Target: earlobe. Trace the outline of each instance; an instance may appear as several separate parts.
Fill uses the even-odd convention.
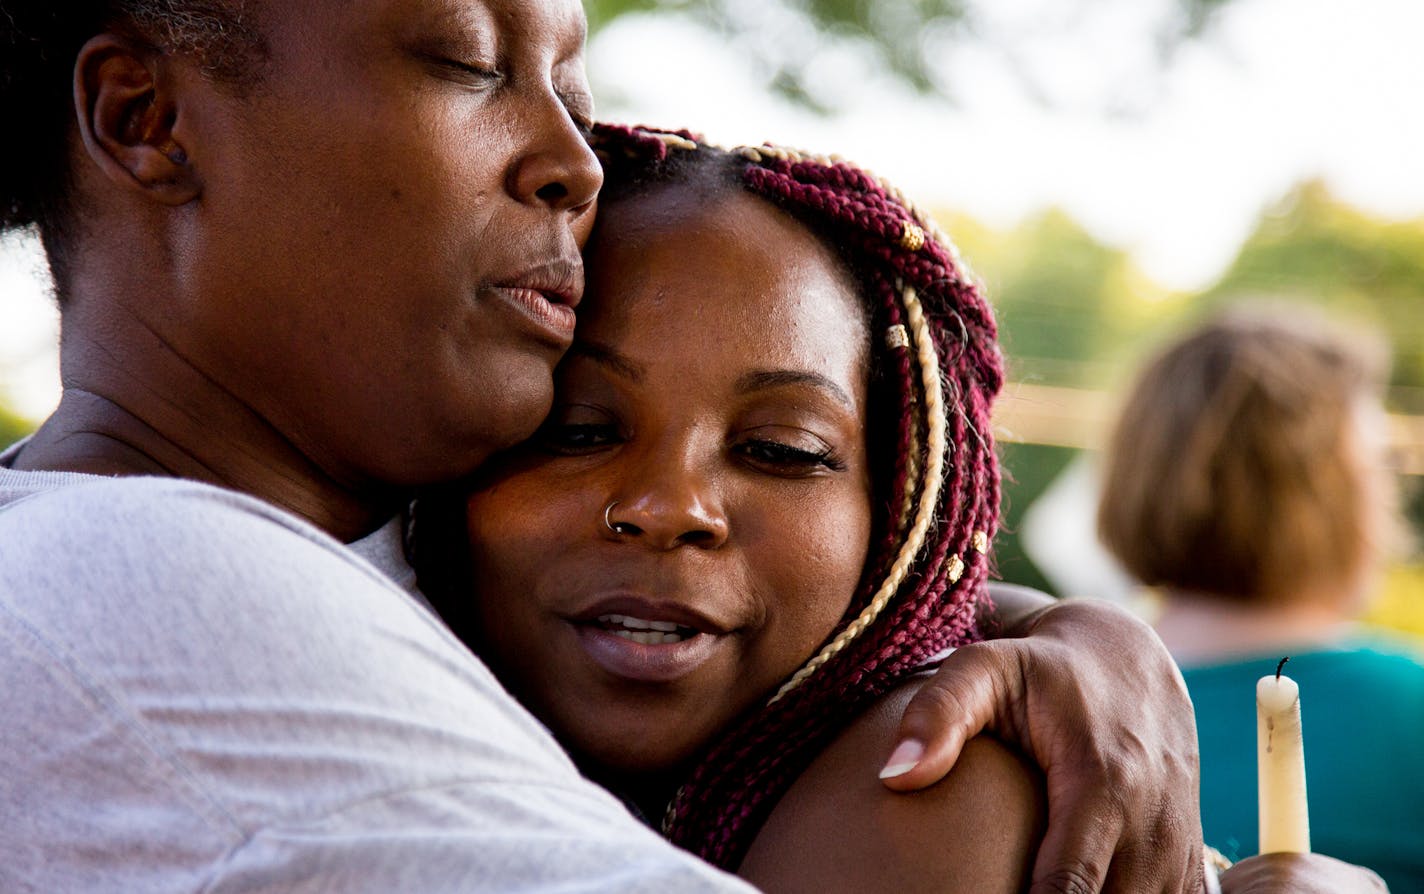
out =
[[[162,77],[163,57],[156,51],[111,33],[93,37],[78,53],[74,78],[75,101],[79,130],[87,155],[113,182],[167,205],[182,205],[199,195],[198,183],[187,153],[175,138],[174,128],[178,115],[176,104]]]

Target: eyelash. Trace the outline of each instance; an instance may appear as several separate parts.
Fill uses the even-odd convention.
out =
[[[483,81],[499,83],[506,77],[501,71],[440,54],[431,54],[427,57],[438,65],[462,74],[473,76]],[[588,95],[581,93],[571,93],[563,91],[556,91],[556,96],[564,107],[577,128],[586,137],[591,135],[594,125],[593,116],[583,109],[588,103]]]
[[[733,452],[754,463],[786,470],[821,468],[836,472],[845,471],[846,465],[829,446],[821,450],[806,450],[777,441],[764,439],[751,439],[734,445]],[[574,456],[590,453],[615,444],[621,437],[612,424],[593,423],[589,424],[564,424],[548,426],[540,433],[539,441],[546,450],[557,455]]]
[[[831,471],[843,471],[846,467],[830,447],[817,451],[810,451],[795,447],[776,441],[761,439],[753,439],[737,445],[737,451],[754,461],[777,466],[790,467],[822,467]]]
[[[488,68],[451,58],[441,57],[435,57],[434,61],[440,65],[462,74],[473,76],[485,81],[502,81],[504,76],[499,70]]]

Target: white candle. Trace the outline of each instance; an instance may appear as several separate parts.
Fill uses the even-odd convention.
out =
[[[1259,853],[1285,852],[1306,853],[1310,851],[1306,785],[1298,685],[1289,677],[1281,676],[1279,666],[1276,674],[1259,679],[1256,689],[1258,730]]]

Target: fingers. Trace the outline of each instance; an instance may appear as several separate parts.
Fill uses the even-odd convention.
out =
[[[1117,807],[1101,798],[1086,800],[1080,794],[1066,797],[1056,792],[1050,779],[1049,792],[1049,825],[1034,864],[1030,894],[1092,894],[1103,890],[1122,826]],[[1071,813],[1062,812],[1068,804],[1073,808]]]
[[[1164,894],[1202,894],[1206,890],[1204,852],[1201,840],[1200,825],[1193,812],[1190,821],[1184,812],[1167,805],[1155,817],[1149,814],[1137,818],[1135,835],[1128,834],[1113,855],[1103,890],[1117,894],[1132,892],[1160,892]]]
[[[1021,703],[1021,675],[1004,673],[1004,664],[1007,659],[999,643],[981,643],[959,649],[945,661],[931,678],[924,683],[905,710],[896,738],[897,745],[880,774],[885,785],[893,790],[908,791],[927,787],[942,779],[957,761],[965,742],[985,729],[996,729],[1003,723],[1002,712],[1007,705]]]
[[[1200,824],[1196,810],[1184,809],[1173,798],[1163,798],[1148,807],[1129,786],[1123,768],[1109,764],[1093,767],[1081,764],[1056,766],[1047,779],[1050,822],[1034,866],[1032,893],[1101,891],[1117,894],[1202,894],[1204,882]]]
[[[1034,892],[1202,892],[1200,827],[1197,810],[1197,751],[1192,709],[1173,662],[1151,630],[1118,609],[1094,603],[1067,603],[1041,614],[1027,642],[1036,651],[1023,659],[1029,688],[1027,726],[1032,732],[1026,745],[1047,773],[1049,825],[1034,868]]]

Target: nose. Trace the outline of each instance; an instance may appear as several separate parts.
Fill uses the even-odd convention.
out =
[[[522,202],[560,212],[572,212],[576,216],[590,209],[603,182],[602,168],[582,132],[558,98],[550,95],[544,102],[548,110],[533,120],[537,132],[531,135],[528,151],[521,156],[510,173],[509,191]]]
[[[646,474],[635,473],[625,477],[614,489],[604,510],[602,522],[604,536],[613,540],[636,542],[654,550],[670,550],[685,546],[714,550],[726,543],[729,532],[728,519],[714,481],[688,463],[676,464],[653,461],[643,465]]]

